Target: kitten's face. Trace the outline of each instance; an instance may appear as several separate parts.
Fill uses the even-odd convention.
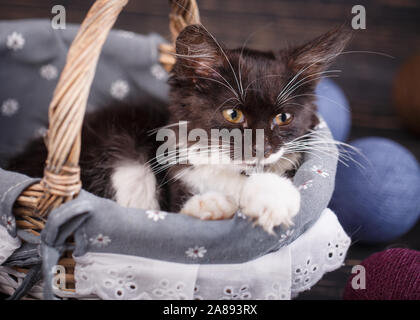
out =
[[[320,37],[305,45],[291,50],[285,50],[274,53],[245,49],[229,50],[221,47],[203,27],[196,25],[186,27],[177,40],[177,60],[170,79],[171,89],[171,122],[188,121],[188,131],[197,128],[205,130],[211,138],[211,129],[238,129],[243,133],[248,129],[254,136],[252,143],[243,145],[243,149],[250,148],[254,160],[242,156],[241,165],[271,164],[277,161],[287,153],[286,143],[305,134],[318,123],[316,112],[314,89],[328,64],[343,48],[349,36],[336,30]],[[255,137],[258,129],[262,129],[264,134],[263,143],[257,143]],[[230,145],[229,157],[233,159],[235,145]]]

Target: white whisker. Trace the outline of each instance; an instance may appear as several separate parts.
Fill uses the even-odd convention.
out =
[[[340,70],[332,70],[328,71],[325,71],[312,74],[309,75],[303,78],[298,81],[285,92],[280,96],[277,97],[277,102],[281,104],[281,100],[285,98],[286,99],[295,91],[304,84],[321,79],[323,77],[320,77],[303,82],[304,81],[309,78],[316,76],[325,74],[330,73],[338,73],[342,71]]]

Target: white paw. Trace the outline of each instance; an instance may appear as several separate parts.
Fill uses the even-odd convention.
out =
[[[298,190],[289,179],[284,178],[272,173],[253,174],[245,184],[240,197],[240,207],[243,214],[255,220],[255,223],[261,226],[269,233],[273,233],[273,228],[280,225],[287,227],[293,225],[292,219],[298,212],[300,208],[300,194]]]
[[[238,209],[238,205],[233,197],[225,195],[218,192],[206,192],[206,193],[193,196],[186,202],[180,212],[180,213],[188,215],[204,220],[214,220],[227,219],[232,217]]]

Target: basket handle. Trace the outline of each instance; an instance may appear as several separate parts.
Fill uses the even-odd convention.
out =
[[[37,210],[39,215],[44,216],[53,209],[70,200],[78,194],[81,188],[80,175],[80,169],[78,165],[81,147],[81,129],[89,93],[102,47],[122,8],[126,5],[128,0],[97,0],[90,9],[79,30],[68,52],[65,66],[62,72],[49,107],[49,128],[46,143],[48,154],[44,171],[44,176],[40,183],[44,193],[37,203]]]
[[[20,219],[17,223],[19,227],[27,229],[36,234],[42,229],[49,212],[77,196],[81,189],[79,159],[81,147],[81,129],[89,93],[102,47],[109,33],[123,7],[127,4],[128,0],[97,0],[90,9],[69,49],[65,66],[62,72],[49,107],[49,128],[46,142],[48,153],[43,177],[41,181],[27,188],[16,201],[14,212]],[[178,34],[187,25],[200,22],[197,4],[195,0],[171,0],[170,26],[172,37],[172,45],[163,45],[159,48],[161,52],[160,61],[166,70],[170,70],[175,61],[173,45]]]

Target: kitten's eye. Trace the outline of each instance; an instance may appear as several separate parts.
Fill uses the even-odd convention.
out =
[[[240,123],[244,122],[244,116],[242,112],[238,109],[227,109],[223,111],[223,115],[225,119],[232,123]]]
[[[281,113],[274,117],[273,120],[273,125],[277,125],[282,126],[289,124],[293,119],[293,115],[292,115],[289,113]]]

